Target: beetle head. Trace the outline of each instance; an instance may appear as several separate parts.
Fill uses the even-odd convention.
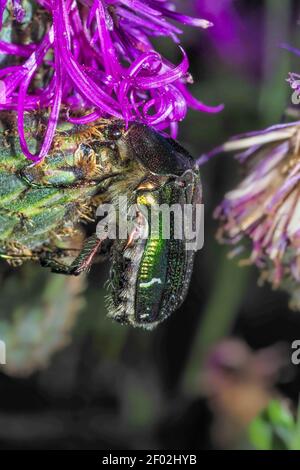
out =
[[[187,170],[193,167],[193,160],[186,150],[180,146],[177,142],[171,139],[165,138],[153,129],[145,125],[138,123],[132,123],[129,127],[123,138],[127,145],[127,151],[131,157],[137,160],[153,174],[164,175],[181,175]]]

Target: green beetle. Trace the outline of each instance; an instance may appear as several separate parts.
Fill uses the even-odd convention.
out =
[[[176,204],[183,208],[187,204],[195,207],[201,203],[201,187],[198,169],[189,155],[177,142],[163,137],[151,128],[139,123],[131,123],[126,129],[123,121],[100,120],[92,125],[78,126],[64,123],[59,125],[49,154],[41,164],[31,165],[22,154],[18,141],[15,113],[2,113],[0,117],[0,142],[1,150],[0,173],[0,256],[15,265],[27,259],[35,260],[59,273],[77,275],[89,269],[96,257],[105,254],[111,257],[111,269],[107,302],[109,316],[122,323],[151,329],[177,309],[184,299],[188,288],[192,270],[195,249],[187,249],[186,238],[176,238],[174,220],[169,221],[169,238],[164,237],[164,215],[160,213],[157,233],[153,234],[145,212],[162,204],[170,206]],[[144,236],[133,237],[129,232],[127,239],[106,240],[95,234],[87,238],[81,230],[84,223],[96,224],[97,207],[104,203],[112,203],[118,213],[123,212],[117,200],[120,195],[125,195],[130,203],[138,206],[139,228]],[[27,113],[25,117],[26,136],[32,152],[36,151],[45,124],[41,114]]]

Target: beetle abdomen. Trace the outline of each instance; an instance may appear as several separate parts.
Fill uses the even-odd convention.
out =
[[[159,189],[137,192],[136,203],[144,217],[140,237],[129,246],[117,242],[114,247],[112,257],[111,280],[110,284],[111,290],[108,300],[109,315],[120,322],[151,329],[170,315],[180,306],[186,296],[191,276],[195,251],[188,248],[183,229],[183,213],[185,204],[195,204],[200,202],[200,183],[198,174],[190,170],[181,177],[171,179],[167,184],[162,185]]]

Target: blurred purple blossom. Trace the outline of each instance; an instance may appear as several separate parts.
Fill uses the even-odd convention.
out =
[[[300,103],[300,77],[299,73],[291,72],[290,72],[286,81],[288,82],[290,86],[294,91],[292,95],[292,104],[297,105]],[[296,48],[291,46],[288,44],[283,43],[282,42],[281,47],[289,51],[298,56],[300,56],[300,50]]]
[[[300,205],[299,193],[300,169],[299,151],[300,145],[300,122],[277,125],[263,131],[249,133],[231,140],[222,146],[224,151],[244,151],[236,157],[246,168],[246,176],[237,188],[226,194],[224,200],[215,213],[216,218],[220,219],[221,225],[218,236],[220,241],[234,245],[245,245],[246,241],[250,241],[251,253],[249,259],[241,261],[241,264],[255,264],[262,272],[261,280],[266,280],[272,283],[274,288],[281,287],[292,295],[291,307],[300,309]],[[238,253],[242,250],[234,248],[232,254]]]
[[[237,9],[235,0],[196,0],[196,8],[197,14],[202,15],[214,23],[213,33],[209,30],[208,35],[211,41],[224,61],[232,64],[243,65],[247,68],[247,72],[254,73],[252,72],[260,66],[260,60],[261,40],[258,27],[259,23],[256,17],[258,11],[256,8],[255,13],[251,13],[251,9],[248,8],[247,13],[243,16]]]
[[[61,111],[63,106],[68,109],[69,121],[81,124],[92,122],[101,117],[114,117],[124,119],[126,123],[132,120],[138,120],[159,130],[170,129],[171,136],[176,137],[177,123],[185,117],[188,107],[205,112],[219,112],[223,106],[209,107],[198,101],[190,95],[186,85],[193,82],[188,72],[189,64],[185,51],[181,48],[179,39],[181,31],[172,21],[197,27],[208,28],[212,24],[206,20],[189,17],[175,11],[173,3],[166,0],[37,0],[36,3],[48,11],[52,18],[52,23],[40,43],[16,44],[0,41],[0,53],[10,54],[24,58],[20,63],[0,70],[0,78],[6,91],[6,100],[0,103],[0,110],[16,110],[18,114],[18,127],[22,149],[27,158],[37,162],[42,160],[49,151]],[[38,155],[33,155],[28,148],[23,124],[25,111],[37,110],[42,108],[50,108],[49,122],[41,148]],[[160,36],[169,37],[181,49],[182,62],[176,66],[160,55],[152,46],[151,38]],[[32,84],[38,70],[45,65],[52,70],[48,83],[39,88]],[[22,23],[26,1],[12,0],[12,9],[16,20]],[[11,6],[10,2],[0,0],[0,13],[2,17],[6,5]]]

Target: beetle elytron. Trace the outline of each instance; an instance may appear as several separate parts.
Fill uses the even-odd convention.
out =
[[[1,150],[0,171],[0,256],[15,266],[28,259],[37,261],[56,272],[76,275],[88,270],[96,257],[109,252],[111,258],[110,291],[107,301],[108,315],[120,322],[151,329],[178,308],[184,299],[188,288],[193,264],[194,252],[185,249],[185,240],[178,240],[171,236],[169,240],[149,235],[145,240],[115,240],[109,244],[95,235],[90,236],[79,242],[82,224],[86,221],[95,222],[96,209],[100,203],[116,202],[118,195],[125,194],[131,203],[147,207],[155,203],[197,204],[201,202],[201,189],[199,173],[192,159],[180,145],[171,139],[164,138],[147,126],[133,122],[127,129],[122,121],[100,120],[94,125],[78,126],[64,123],[58,126],[51,151],[41,164],[31,165],[22,154],[19,144],[15,114],[6,112],[0,114],[0,146]],[[25,117],[26,136],[32,153],[37,150],[44,127],[43,115],[29,112]],[[76,244],[80,243],[79,254],[74,254]]]

